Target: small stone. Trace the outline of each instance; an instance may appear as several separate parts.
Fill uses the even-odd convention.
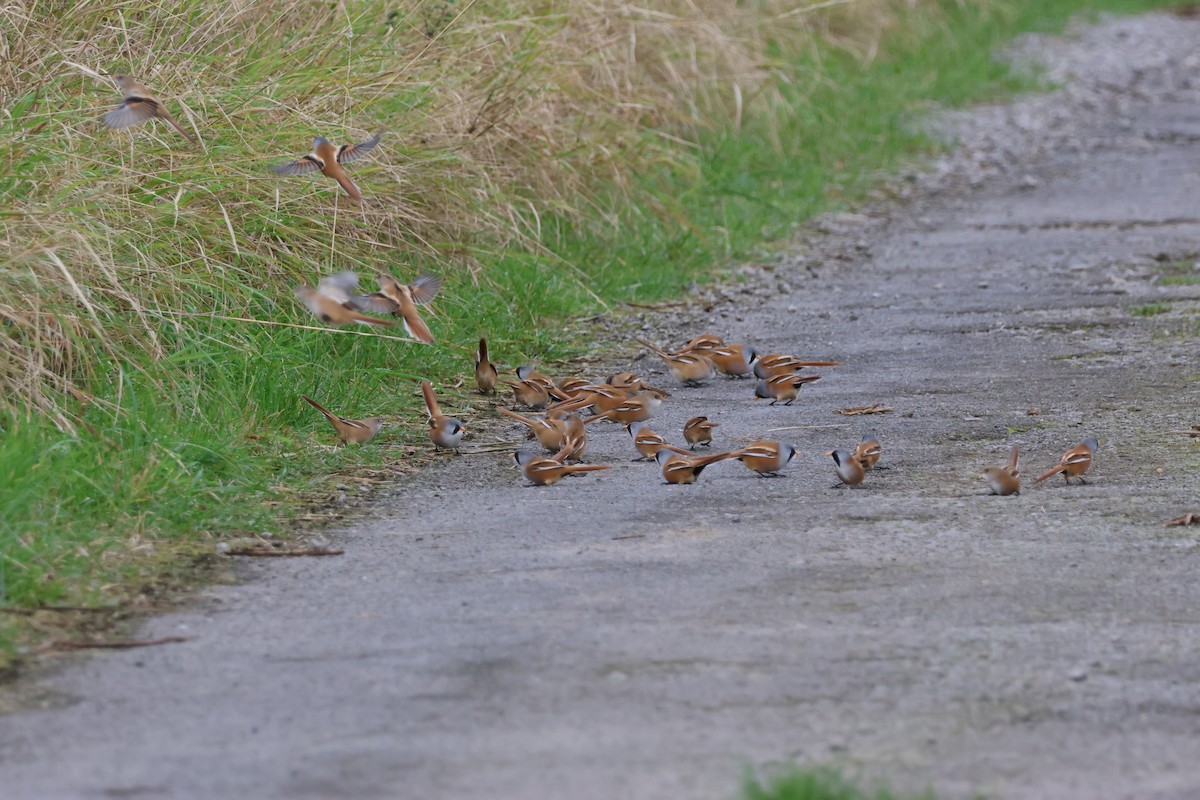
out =
[[[1082,667],[1075,667],[1068,675],[1069,679],[1074,682],[1081,682],[1086,680],[1088,676],[1088,673],[1086,669]]]

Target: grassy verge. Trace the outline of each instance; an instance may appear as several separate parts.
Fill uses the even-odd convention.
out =
[[[446,387],[469,373],[470,349],[482,333],[507,365],[581,354],[583,339],[563,334],[563,321],[623,303],[669,296],[776,241],[812,214],[851,203],[888,171],[930,148],[911,121],[929,107],[992,98],[1021,86],[989,53],[1017,32],[1059,28],[1072,13],[1093,10],[1137,11],[1165,4],[1151,0],[865,1],[798,13],[796,3],[664,3],[652,13],[622,5],[364,2],[349,10],[318,3],[232,4],[182,0],[149,5],[131,1],[0,9],[14,35],[0,74],[0,243],[0,606],[115,603],[189,559],[210,538],[281,529],[294,516],[304,493],[333,474],[405,463],[423,433],[414,382],[425,376]],[[292,286],[341,269],[411,275],[426,267],[447,276],[431,325],[440,344],[427,348],[345,331],[318,330],[291,297]],[[346,142],[385,128],[384,146],[350,168],[369,200],[355,207],[322,178],[275,179],[263,164],[301,156],[315,132]],[[158,123],[117,134],[95,123],[118,99],[100,72],[130,71],[161,92],[178,119],[205,139],[197,148]],[[367,447],[333,451],[325,421],[297,400],[302,391],[349,415],[385,414],[385,439]],[[0,651],[10,652],[28,631],[17,616],[0,616]],[[470,418],[472,398],[450,388],[447,405]]]
[[[751,777],[745,781],[742,794],[744,800],[934,800],[934,795],[929,793],[918,796],[896,794],[886,788],[880,788],[873,791],[866,791],[833,769],[799,770],[791,770],[764,782]]]

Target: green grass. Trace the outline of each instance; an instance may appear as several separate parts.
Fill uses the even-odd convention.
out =
[[[394,77],[425,38],[404,47],[382,34],[383,3],[367,3],[360,18],[313,14],[287,33],[235,42],[239,61],[229,65],[183,42],[173,51],[202,53],[177,69],[232,76],[210,97],[191,95],[189,108],[214,120],[206,154],[196,157],[162,125],[134,135],[83,132],[78,116],[111,106],[77,108],[95,87],[72,72],[46,88],[73,105],[50,109],[32,93],[8,97],[10,114],[0,120],[0,219],[29,218],[46,237],[34,247],[11,240],[1,275],[24,299],[45,297],[35,334],[4,333],[34,360],[29,377],[4,373],[26,393],[0,416],[0,606],[118,602],[214,537],[281,529],[308,491],[330,476],[410,459],[404,444],[424,441],[415,381],[427,377],[443,387],[470,373],[470,350],[484,333],[503,364],[544,363],[585,353],[586,343],[565,321],[622,304],[668,297],[787,236],[812,214],[852,205],[883,176],[935,148],[912,123],[931,108],[997,98],[1028,86],[989,55],[1017,32],[1058,29],[1073,14],[1097,9],[1135,11],[1165,4],[1146,0],[1012,0],[976,5],[944,1],[913,9],[868,62],[830,44],[767,41],[774,100],[769,111],[751,106],[738,125],[704,120],[663,121],[674,136],[624,134],[605,151],[616,162],[638,160],[637,176],[610,183],[583,175],[584,160],[603,176],[602,148],[554,151],[566,179],[527,197],[494,189],[488,168],[471,168],[475,140],[427,147],[420,123],[434,118],[439,64],[452,61],[453,30],[433,42],[447,50],[421,62],[429,72],[411,84]],[[440,344],[423,348],[372,336],[285,326],[314,324],[289,296],[292,284],[345,268],[410,275],[429,267],[447,276],[431,327]],[[301,155],[328,102],[342,108],[337,81],[362,69],[361,92],[378,89],[358,115],[364,124],[391,131],[379,156],[353,165],[354,177],[380,204],[353,210],[320,178],[280,181],[263,175],[264,158]],[[514,88],[532,92],[539,48],[559,23],[539,21],[504,37],[507,59],[488,82],[472,77],[474,97],[501,97]],[[298,399],[302,392],[347,415],[384,414],[390,423],[376,444],[336,450],[326,422]],[[448,409],[469,419],[484,407],[462,392],[446,391]],[[129,5],[144,25],[176,32],[175,17]],[[71,290],[62,272],[91,268],[83,290]],[[473,175],[472,191],[456,193],[446,177]],[[530,154],[504,152],[491,164],[526,163]],[[21,632],[0,630],[0,649],[11,648]],[[499,20],[488,29],[518,30],[518,20]]]
[[[920,795],[900,795],[886,788],[879,788],[872,791],[865,790],[832,769],[819,769],[805,770],[793,769],[764,782],[749,776],[744,783],[742,795],[743,800],[933,800],[934,796],[931,792]]]
[[[1132,316],[1149,317],[1169,313],[1172,309],[1171,304],[1162,302],[1155,302],[1146,304],[1130,307],[1129,312]]]
[[[1157,282],[1161,285],[1187,286],[1200,284],[1200,273],[1194,260],[1181,260],[1164,266]]]

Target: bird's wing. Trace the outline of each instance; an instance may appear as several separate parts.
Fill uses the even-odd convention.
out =
[[[156,101],[138,97],[127,97],[119,106],[106,114],[103,120],[107,127],[116,129],[123,128],[146,121],[154,117],[159,109]]]
[[[324,161],[314,154],[310,154],[289,163],[271,165],[271,170],[278,174],[291,176],[304,175],[316,171],[324,169]]]
[[[345,271],[321,278],[318,284],[317,292],[343,305],[349,303],[351,294],[357,287],[358,279],[357,274],[352,271]]]
[[[443,280],[438,276],[430,274],[422,274],[408,287],[411,291],[414,302],[419,305],[424,305],[429,303],[435,298],[439,291]]]
[[[353,308],[362,311],[374,313],[392,313],[398,310],[399,306],[381,293],[377,292],[369,295],[359,295],[350,297],[350,303]]]
[[[361,157],[379,144],[381,134],[377,134],[369,140],[356,144],[351,144],[343,145],[338,149],[336,159],[339,164],[343,164],[351,162]]]

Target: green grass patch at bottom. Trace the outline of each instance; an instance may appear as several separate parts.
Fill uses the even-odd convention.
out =
[[[919,795],[901,795],[883,787],[870,791],[863,789],[834,769],[827,767],[807,770],[791,770],[764,782],[749,776],[744,782],[742,795],[745,800],[935,800],[932,792]]]

